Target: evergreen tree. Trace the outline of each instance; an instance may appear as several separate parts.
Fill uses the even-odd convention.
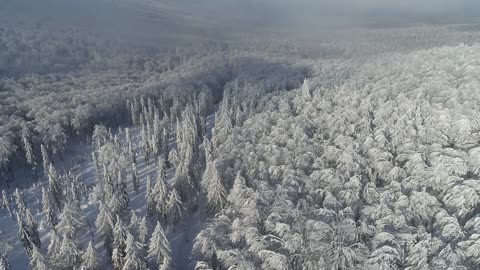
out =
[[[127,231],[123,224],[122,219],[118,216],[117,215],[117,220],[113,233],[113,242],[114,254],[115,256],[112,255],[112,261],[115,269],[122,269],[123,266],[125,262],[125,258],[126,254],[125,251],[126,247],[126,243]]]
[[[56,231],[53,228],[50,232],[50,240],[47,251],[47,257],[48,257],[50,261],[56,261],[59,254],[61,244],[61,240],[58,235]]]
[[[5,190],[2,190],[2,203],[3,205],[7,210],[12,219],[14,219],[14,214],[13,214],[9,199],[9,198]]]
[[[145,245],[147,234],[148,236],[148,228],[147,224],[146,217],[143,217],[139,224],[138,229],[138,238],[139,242],[143,245]]]
[[[169,164],[170,158],[169,156],[170,152],[169,144],[170,142],[170,125],[169,121],[168,116],[165,116],[164,119],[165,123],[166,123],[164,128],[163,131],[163,140],[162,138],[163,143],[163,147],[162,151],[164,154],[164,162],[166,163],[167,167],[170,167],[170,162]]]
[[[212,210],[216,211],[221,209],[225,206],[227,198],[227,193],[221,181],[219,173],[215,164],[212,160],[208,160],[201,184],[204,190],[207,195],[207,200],[209,205]]]
[[[79,204],[74,201],[75,200],[70,200],[65,206],[62,211],[59,217],[60,222],[56,225],[56,229],[64,238],[68,237],[74,240],[78,232],[84,228],[85,222],[83,213],[80,208]]]
[[[118,198],[120,202],[120,208],[122,211],[126,209],[128,206],[129,200],[127,187],[127,183],[125,178],[121,172],[120,170],[118,173],[118,182],[117,184]],[[137,181],[137,186],[138,184],[138,178]]]
[[[152,258],[160,267],[163,262],[171,262],[171,250],[170,245],[159,222],[157,220],[157,224],[153,233],[150,240],[148,251],[148,257]]]
[[[176,149],[172,149],[169,153],[168,158],[169,163],[171,164],[175,167],[177,167],[178,166],[180,161]]]
[[[33,247],[34,245],[31,238],[30,233],[27,226],[20,216],[18,212],[17,214],[18,232],[18,234],[21,242],[28,256],[31,256]]]
[[[45,174],[49,174],[50,162],[47,149],[45,147],[42,143],[41,146],[42,163]]]
[[[136,236],[138,235],[139,223],[138,216],[137,216],[135,211],[133,210],[131,210],[131,216],[129,228],[132,233]]]
[[[47,270],[51,268],[47,267],[47,261],[35,245],[32,248],[32,252],[30,260],[31,269],[34,270]]]
[[[54,200],[58,208],[60,209],[62,208],[63,194],[60,182],[60,179],[54,167],[50,164],[49,170],[48,172],[49,188],[52,194]]]
[[[127,231],[126,246],[125,252],[126,254],[125,259],[125,263],[123,266],[122,270],[142,270],[147,269],[146,263],[145,262],[142,257],[142,249],[143,249],[141,244],[135,241],[133,235],[128,232]]]
[[[132,153],[133,151],[133,144],[130,132],[130,129],[127,127],[125,130],[126,135],[126,139],[128,147],[128,153]]]
[[[26,213],[26,210],[27,208],[24,200],[23,197],[18,188],[16,188],[15,193],[15,200],[18,211],[17,213],[20,214],[21,217],[24,217]]]
[[[52,227],[56,225],[58,221],[57,218],[51,199],[48,192],[46,191],[44,187],[42,187],[42,210],[45,216],[45,218],[48,223]]]
[[[97,254],[95,250],[91,241],[90,241],[88,246],[82,257],[81,269],[84,270],[95,270],[99,269],[99,263]]]
[[[27,227],[27,228],[31,242],[39,248],[41,247],[41,242],[38,230],[38,226],[33,217],[30,211],[31,210],[27,208],[25,212],[25,224]]]
[[[305,79],[302,87],[302,94],[303,96],[306,100],[310,100],[312,98],[312,94],[308,83],[308,79]]]
[[[155,185],[153,190],[152,195],[155,201],[155,206],[156,212],[159,216],[160,217],[165,217],[167,210],[167,195],[166,178],[165,171],[163,163],[163,160],[159,160],[157,167],[157,177]]]
[[[104,242],[104,246],[107,252],[107,255],[112,256],[113,246],[113,236],[114,220],[113,216],[110,211],[104,203],[100,201],[99,209],[99,213],[95,222],[95,224],[97,231],[103,238]]]
[[[169,199],[167,205],[167,209],[170,217],[172,217],[174,223],[175,223],[182,219],[183,207],[182,203],[179,197],[175,188],[174,188],[170,194]]]
[[[81,252],[78,247],[74,240],[67,235],[64,235],[62,240],[57,259],[55,264],[59,266],[59,268],[64,269],[73,269],[77,266],[81,256],[80,255]]]
[[[146,189],[145,198],[147,207],[147,211],[149,215],[151,215],[155,212],[156,208],[155,199],[153,195],[153,192],[151,184],[151,179],[149,175],[147,175],[146,184]]]
[[[92,135],[92,139],[95,149],[99,149],[102,145],[106,143],[110,137],[110,135],[108,131],[105,126],[101,125],[95,125],[94,130]]]
[[[22,145],[25,152],[25,156],[28,164],[32,167],[34,173],[34,177],[35,181],[37,180],[36,165],[37,165],[33,148],[31,141],[31,133],[29,129],[25,124],[22,130]]]
[[[0,270],[11,270],[11,267],[6,257],[2,255],[0,255]]]
[[[132,163],[132,184],[135,191],[138,195],[139,185],[139,180],[137,167],[136,163]]]

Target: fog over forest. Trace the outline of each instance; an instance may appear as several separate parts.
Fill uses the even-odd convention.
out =
[[[78,0],[0,0],[0,270],[92,270],[101,269],[124,270],[169,269],[204,270],[451,270],[480,269],[480,1],[470,0]]]

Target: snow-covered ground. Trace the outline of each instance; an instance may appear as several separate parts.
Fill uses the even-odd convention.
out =
[[[174,225],[167,225],[164,229],[171,246],[173,262],[175,269],[193,269],[194,263],[191,253],[194,239],[203,226],[206,219],[205,208],[201,204],[197,212],[186,211],[180,224]],[[69,144],[62,162],[58,161],[55,166],[59,172],[73,171],[87,187],[93,188],[96,180],[96,172],[94,163],[91,157],[92,147],[87,143],[79,141]],[[139,178],[140,186],[138,195],[129,181],[128,189],[129,199],[128,211],[134,211],[140,219],[147,214],[145,198],[147,175],[151,177],[153,187],[156,177],[156,172],[155,162],[146,163],[139,144],[140,138],[140,131],[134,127],[129,127],[136,146]],[[3,248],[8,250],[7,255],[12,268],[16,270],[30,269],[29,260],[19,239],[17,223],[10,217],[6,209],[0,209],[0,237],[5,243]],[[111,267],[106,256],[102,238],[97,232],[94,225],[98,212],[98,207],[89,203],[88,198],[82,196],[81,205],[88,227],[83,230],[79,239],[79,248],[86,249],[90,240],[93,242],[102,264],[102,269],[110,269]],[[22,189],[27,206],[31,211],[39,226],[39,231],[42,243],[41,249],[45,255],[50,239],[50,227],[43,222],[40,188],[35,185]],[[166,172],[168,184],[172,185],[175,170],[172,166]],[[214,124],[214,113],[207,118],[207,130],[210,135]],[[156,217],[147,217],[150,234],[152,232],[156,223]],[[173,130],[170,143],[170,149],[176,147],[174,140],[176,134]],[[23,171],[17,171],[16,176],[29,175]],[[44,179],[37,185],[46,185],[48,181]],[[128,224],[130,216],[129,212],[124,221]]]

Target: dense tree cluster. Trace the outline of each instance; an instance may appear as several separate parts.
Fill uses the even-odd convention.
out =
[[[318,51],[298,48],[287,42],[262,43],[253,50],[247,42],[228,46],[199,47],[160,54],[126,52],[113,43],[78,36],[76,32],[52,33],[0,28],[0,83],[0,179],[3,222],[16,224],[16,247],[22,247],[32,269],[176,269],[179,258],[186,261],[190,254],[177,254],[183,246],[192,249],[197,269],[474,269],[480,267],[480,186],[477,179],[480,173],[480,102],[476,69],[480,46],[466,45],[431,49],[405,54],[380,54],[392,51],[404,52],[455,43],[457,38],[469,44],[477,40],[478,34],[443,28],[400,29],[396,32],[375,30],[351,34],[357,43],[343,37],[334,37],[316,47]],[[70,167],[61,160],[68,143],[79,141],[88,148],[81,164]],[[8,251],[0,238],[0,269],[10,269]],[[16,190],[15,172],[32,180],[28,188]],[[298,60],[320,55],[320,59]]]
[[[478,246],[480,184],[478,180],[479,110],[478,80],[475,76],[474,66],[478,53],[478,45],[440,48],[404,55],[390,55],[358,66],[355,72],[341,83],[325,81],[322,74],[307,81],[297,90],[268,97],[261,111],[235,126],[214,151],[214,162],[228,194],[225,205],[198,235],[194,247],[199,260],[198,269],[228,269],[232,267],[244,269],[475,269],[479,267]],[[227,121],[234,121],[231,115]]]

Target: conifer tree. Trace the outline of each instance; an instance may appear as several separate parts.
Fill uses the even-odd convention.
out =
[[[131,269],[139,270],[143,270],[147,269],[146,263],[145,262],[142,257],[142,250],[143,248],[141,244],[135,241],[133,235],[127,231],[125,254],[125,262],[123,266],[122,270],[133,270]]]
[[[42,210],[45,216],[46,220],[50,226],[55,226],[58,222],[54,207],[48,192],[46,191],[44,187],[42,187]]]
[[[53,228],[51,231],[50,229],[50,241],[47,250],[47,257],[48,257],[50,261],[56,261],[58,256],[61,244],[61,240],[57,233]]]
[[[157,177],[155,185],[153,190],[152,195],[155,200],[155,206],[156,212],[159,216],[160,217],[165,217],[167,210],[167,195],[166,178],[163,160],[159,160],[157,167]]]
[[[25,212],[25,224],[26,224],[29,235],[30,238],[32,243],[39,248],[41,247],[41,243],[40,236],[38,230],[38,226],[33,217],[30,211],[31,210],[27,208]]]
[[[132,184],[135,191],[138,195],[139,187],[139,183],[138,172],[137,168],[136,163],[132,163]]]
[[[28,164],[32,167],[34,173],[34,177],[35,181],[37,180],[36,165],[37,165],[33,148],[31,140],[31,133],[28,127],[25,125],[22,130],[22,145],[25,152],[25,156]]]
[[[99,265],[98,256],[95,250],[91,241],[90,241],[88,246],[86,250],[82,256],[82,261],[80,269],[85,270],[95,270],[99,269]]]
[[[26,213],[26,209],[27,209],[25,202],[23,198],[23,196],[20,192],[18,188],[16,188],[15,193],[15,200],[18,211],[17,213],[20,214],[21,217],[24,217]]]
[[[49,188],[52,194],[54,200],[58,208],[61,209],[62,207],[63,196],[62,189],[60,183],[60,179],[54,167],[50,164],[49,170],[48,172]]]
[[[14,219],[14,215],[12,211],[11,205],[9,199],[9,198],[5,190],[2,190],[2,203],[3,205],[7,210],[12,219]]]
[[[139,220],[137,215],[135,211],[133,210],[131,210],[131,217],[129,227],[130,231],[134,234],[134,236],[138,235],[139,224]]]
[[[120,170],[118,173],[118,183],[117,181],[118,194],[120,202],[120,208],[121,210],[125,210],[128,206],[129,200],[127,187],[127,183],[125,178],[121,172]],[[137,181],[138,184],[138,178],[136,181]]]
[[[112,255],[112,260],[113,264],[116,269],[122,269],[123,266],[125,262],[125,258],[126,254],[125,251],[126,247],[126,243],[127,231],[123,224],[122,219],[118,216],[117,215],[117,220],[113,233],[113,242],[114,254],[115,256]]]
[[[28,256],[31,256],[33,247],[34,245],[31,238],[28,228],[24,221],[22,219],[18,212],[17,214],[18,234],[21,242]]]
[[[209,205],[212,210],[216,211],[224,207],[227,199],[227,193],[221,181],[219,173],[215,164],[212,160],[208,160],[206,168],[202,180],[201,184],[204,190],[207,195],[207,200]]]
[[[99,209],[99,213],[95,222],[95,224],[97,231],[102,237],[104,241],[104,246],[107,252],[107,254],[110,258],[112,256],[113,246],[113,237],[114,219],[110,211],[104,203],[100,201]]]
[[[153,233],[150,240],[148,251],[148,257],[152,258],[160,267],[163,262],[171,262],[171,250],[169,242],[165,235],[163,230],[158,220]]]
[[[6,257],[0,254],[0,270],[11,270],[11,267]]]
[[[147,211],[149,215],[152,215],[154,213],[156,208],[155,199],[153,195],[153,192],[151,184],[151,179],[149,175],[147,175],[146,186],[145,201],[146,199]]]
[[[55,264],[59,266],[62,269],[74,269],[78,264],[81,257],[81,253],[77,245],[73,239],[68,236],[70,235],[64,235],[61,243],[56,263]]]
[[[42,163],[45,174],[48,174],[49,172],[50,162],[47,149],[45,147],[42,143],[41,146]]]
[[[31,269],[34,270],[46,270],[50,269],[47,265],[47,261],[44,256],[36,246],[34,245],[32,248],[32,252],[30,260]]]
[[[78,232],[84,228],[85,224],[84,214],[81,210],[79,204],[74,201],[75,200],[70,200],[65,206],[62,211],[62,212],[59,216],[59,222],[56,226],[56,230],[65,238],[66,236],[74,240]]]
[[[139,223],[138,232],[138,241],[143,245],[145,245],[145,243],[148,233],[148,228],[147,224],[146,217],[144,216]]]
[[[183,207],[182,203],[175,188],[174,188],[170,194],[169,199],[167,205],[167,209],[170,217],[172,217],[174,223],[176,223],[182,219]]]

